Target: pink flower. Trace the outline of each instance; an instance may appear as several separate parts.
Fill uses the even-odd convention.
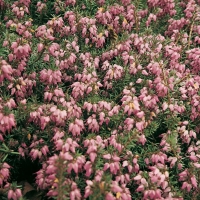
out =
[[[111,188],[111,190],[115,193],[120,192],[121,194],[123,190],[122,189],[118,184],[116,181],[112,181]]]
[[[198,163],[194,163],[194,165],[196,168],[200,168],[200,164]]]
[[[193,176],[189,179],[191,179],[191,184],[192,182],[193,187],[197,188],[197,181],[195,176]]]
[[[70,192],[70,200],[72,200],[81,199],[81,195],[80,191],[77,187],[76,185],[76,189],[72,189],[74,190]]]
[[[0,132],[1,130],[4,134],[7,130],[9,133],[12,129],[12,128],[16,126],[16,124],[15,119],[13,114],[9,114],[8,116],[4,116],[1,112],[0,114]]]
[[[84,125],[83,121],[76,118],[74,122],[75,123],[70,123],[69,128],[69,133],[70,131],[73,135],[74,136],[79,136],[81,131],[84,129]]]
[[[49,54],[45,54],[44,58],[42,59],[46,62],[49,62],[50,58]]]
[[[44,45],[41,43],[39,43],[38,46],[38,52],[40,52],[44,49]]]
[[[174,166],[178,159],[175,157],[170,157],[169,156],[168,161],[172,163],[170,163],[170,168],[174,167]]]
[[[68,166],[67,171],[70,175],[72,168],[77,175],[78,172],[78,165],[75,161],[75,163],[69,163]]]
[[[140,174],[136,176],[135,175],[134,180],[136,180],[137,181],[142,179],[142,176]]]
[[[111,155],[109,154],[105,154],[107,155],[103,155],[104,160],[105,159],[109,159],[107,160],[111,159]]]
[[[15,193],[18,198],[22,197],[22,193],[21,189],[17,189],[16,188]]]
[[[165,101],[162,106],[164,112],[168,107],[168,105]]]
[[[0,77],[0,83],[3,82],[4,78],[8,79],[9,80],[13,79],[12,78],[13,71],[12,66],[8,64],[5,60],[0,60],[0,72],[1,70]]]
[[[108,192],[106,195],[105,200],[116,200],[116,199],[111,192]]]
[[[183,182],[181,189],[183,189],[181,190],[187,189],[187,192],[190,192],[192,188],[192,185],[186,182]]]
[[[14,191],[13,190],[9,190],[8,193],[8,197],[7,195],[8,199],[13,199]],[[14,197],[15,199],[17,198],[15,197]]]
[[[139,121],[141,122],[136,122],[136,128],[140,131],[142,131],[145,127],[145,121]],[[140,138],[141,138],[141,137],[140,136]]]
[[[89,154],[91,162],[93,163],[95,160],[97,156],[97,153],[93,152],[92,152]]]
[[[22,193],[20,189],[16,189],[15,191],[13,190],[9,190],[8,193],[8,197],[7,195],[8,199],[18,200],[21,196],[22,198]]]
[[[45,117],[47,116],[41,116],[40,119],[41,129],[44,130],[46,126],[50,121],[50,117],[49,116]]]
[[[56,84],[61,82],[61,78],[62,74],[61,74],[60,70],[53,71],[49,69],[47,70],[45,69],[41,71],[40,74],[40,78],[41,82],[42,82],[46,84]]]
[[[4,182],[7,182],[10,175],[10,170],[9,172],[10,166],[6,163],[4,162],[0,167],[1,167],[0,170],[0,176],[1,174],[0,179],[0,186],[2,186]]]
[[[96,119],[96,115],[94,114],[88,118],[86,124],[88,125],[88,129],[92,131],[93,132],[99,132],[99,128],[100,128],[98,123]]]
[[[126,118],[125,122],[124,120],[125,127],[129,132],[134,126],[134,119],[130,118]]]
[[[93,182],[90,180],[86,180],[87,186],[85,187],[85,191],[84,198],[86,198],[92,194],[93,193],[92,190],[91,186],[93,186]]]
[[[32,160],[36,160],[38,157],[40,159],[42,156],[42,152],[40,150],[32,148],[29,154],[31,156]]]
[[[85,174],[88,178],[90,176],[93,171],[92,167],[92,163],[89,161],[87,161],[84,166],[85,171],[86,169],[86,174]]]
[[[139,135],[138,142],[141,143],[143,145],[146,143],[146,139],[144,134],[143,133],[140,137]]]
[[[42,154],[45,156],[47,156],[47,153],[49,153],[49,149],[47,145],[46,145],[42,147],[41,150]]]

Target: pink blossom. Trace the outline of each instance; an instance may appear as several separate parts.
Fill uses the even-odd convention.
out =
[[[139,130],[137,131],[142,131],[145,127],[145,122],[143,121],[139,121],[141,122],[136,122],[136,128]],[[141,138],[141,137],[140,136],[140,138]]]
[[[178,159],[175,157],[170,157],[169,156],[168,161],[172,163],[170,163],[170,168],[174,167],[174,166]]]
[[[186,189],[188,193],[189,192],[190,192],[192,188],[192,185],[186,182],[183,182],[181,189]]]
[[[193,186],[193,187],[197,188],[197,181],[195,176],[192,176],[191,178],[191,182]]]
[[[91,162],[93,163],[95,160],[97,156],[97,153],[92,152],[89,154]]]
[[[92,163],[89,161],[87,161],[84,166],[85,171],[86,169],[86,174],[85,174],[88,178],[90,176],[93,171],[92,167]]]
[[[13,190],[9,190],[8,193],[8,199],[13,199],[13,196],[15,200],[16,198],[14,195],[14,191]]]
[[[96,119],[96,115],[92,114],[94,115],[90,116],[87,120],[87,123],[86,124],[88,125],[88,129],[92,131],[93,132],[99,132],[99,125]]]
[[[75,123],[70,123],[69,128],[69,132],[72,132],[73,136],[79,136],[81,131],[85,128],[84,127],[83,121],[76,118],[74,122]]]
[[[40,52],[44,49],[44,45],[41,43],[39,43],[38,46],[38,52]]]
[[[109,192],[108,194],[107,192],[105,199],[108,200],[115,200],[116,199],[113,195],[113,194]]]

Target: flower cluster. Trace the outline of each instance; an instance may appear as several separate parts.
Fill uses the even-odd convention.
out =
[[[92,0],[88,1],[64,0],[49,1],[45,0],[26,0],[6,1],[0,0],[0,16],[3,21],[0,25],[0,30],[3,34],[0,40],[0,115],[0,187],[3,191],[5,199],[18,200],[22,198],[23,186],[20,186],[21,178],[22,163],[33,163],[33,174],[27,174],[36,185],[37,189],[48,198],[77,200],[84,199],[104,199],[108,200],[151,199],[165,200],[200,199],[199,185],[200,181],[199,171],[200,167],[200,91],[200,52],[199,48],[200,40],[200,1],[190,0],[186,1],[160,0],[135,1],[127,0],[112,1],[108,0]]]

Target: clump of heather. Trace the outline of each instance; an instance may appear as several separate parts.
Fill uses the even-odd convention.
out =
[[[0,178],[0,191],[3,199],[18,200],[28,198],[24,190],[24,186],[21,181],[28,180],[43,199],[75,200],[88,199],[125,200],[138,199],[145,200],[163,199],[181,200],[200,199],[200,89],[200,23],[200,1],[148,0],[121,0],[117,1],[105,0],[58,0],[54,1],[40,0],[22,0],[10,1],[0,0],[0,30],[2,34],[0,41]],[[29,164],[33,166],[33,170],[26,169],[23,175],[24,165]]]

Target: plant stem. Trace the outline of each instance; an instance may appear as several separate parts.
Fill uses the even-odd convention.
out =
[[[10,150],[0,149],[0,152],[5,152],[3,153],[11,154],[20,155],[20,153],[19,152],[15,152],[12,150]]]

